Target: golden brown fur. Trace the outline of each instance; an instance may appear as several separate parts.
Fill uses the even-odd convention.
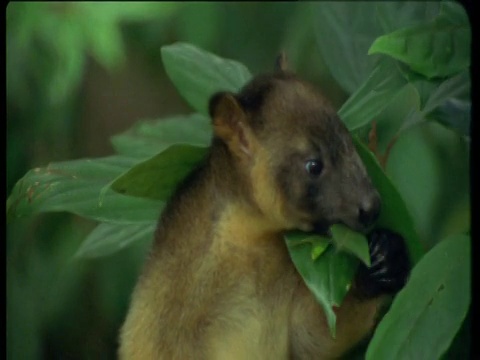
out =
[[[313,205],[303,195],[303,187],[312,185],[314,181],[322,181],[322,191],[339,193],[336,199],[345,196],[354,206],[357,215],[361,193],[374,192],[366,176],[346,130],[321,96],[308,85],[287,74],[252,85],[256,99],[247,96],[243,99],[233,94],[221,94],[213,99],[211,111],[215,135],[210,152],[204,164],[190,176],[170,201],[159,222],[152,250],[134,292],[130,309],[121,333],[120,359],[245,359],[327,359],[339,357],[372,330],[380,299],[360,300],[351,292],[338,312],[336,340],[331,337],[321,308],[303,282],[290,259],[282,236],[283,230],[295,228],[312,229],[314,221],[329,223],[340,221],[360,227],[346,208],[343,199],[338,207],[325,210],[327,204]],[[297,157],[311,150],[310,136],[317,137],[315,146],[321,149],[326,174],[323,180],[308,180],[306,174],[289,171]],[[357,171],[360,175],[348,176],[359,188],[359,194],[353,191],[343,193],[339,185],[333,188],[336,177],[328,183],[328,171],[339,178],[349,171]],[[327,214],[340,214],[338,219],[326,218]],[[335,156],[325,156],[326,151],[335,152]]]

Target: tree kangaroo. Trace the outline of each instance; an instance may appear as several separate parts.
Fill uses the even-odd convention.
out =
[[[404,285],[409,272],[408,257],[404,242],[400,237],[387,231],[377,230],[368,235],[373,267],[360,269],[341,307],[337,309],[337,330],[335,339],[330,335],[325,315],[297,272],[289,256],[282,233],[290,229],[324,232],[334,223],[343,223],[355,230],[366,232],[378,217],[381,204],[379,194],[372,185],[347,129],[324,97],[312,86],[287,69],[285,59],[280,57],[273,73],[254,77],[239,93],[220,92],[210,99],[209,107],[214,133],[210,149],[203,163],[184,180],[168,203],[159,221],[153,246],[132,297],[131,304],[120,338],[119,359],[243,359],[329,359],[341,356],[372,331],[385,294],[397,292]]]

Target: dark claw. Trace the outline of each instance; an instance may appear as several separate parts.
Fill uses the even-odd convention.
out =
[[[368,235],[368,241],[371,259],[371,267],[367,268],[364,264],[360,265],[355,281],[356,288],[362,297],[373,298],[383,294],[395,294],[406,284],[410,271],[410,261],[405,243],[402,237],[395,233],[385,229],[376,229]]]

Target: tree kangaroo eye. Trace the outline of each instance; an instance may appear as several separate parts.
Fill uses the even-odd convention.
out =
[[[313,176],[319,176],[321,173],[323,169],[323,164],[321,160],[316,159],[312,159],[305,162],[305,168],[308,173]]]

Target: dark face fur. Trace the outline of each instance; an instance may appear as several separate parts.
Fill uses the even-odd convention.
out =
[[[282,213],[285,218],[294,222],[296,227],[306,230],[325,231],[330,224],[343,223],[356,230],[366,230],[376,219],[380,210],[380,197],[372,185],[361,160],[356,151],[350,135],[336,113],[321,95],[308,84],[288,73],[282,72],[274,75],[258,77],[244,88],[236,97],[240,105],[247,115],[249,125],[261,145],[270,156],[264,165],[269,167],[269,173],[273,174],[273,185],[282,197]]]

